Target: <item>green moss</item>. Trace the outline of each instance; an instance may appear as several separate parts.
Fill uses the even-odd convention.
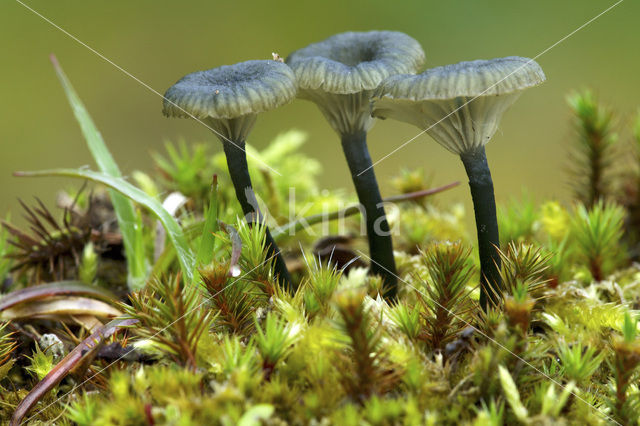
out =
[[[399,280],[399,302],[390,306],[381,296],[381,279],[367,275],[364,238],[358,238],[358,216],[348,219],[342,228],[335,222],[291,235],[278,235],[297,286],[289,293],[278,286],[265,250],[265,224],[248,225],[241,219],[221,156],[212,156],[204,145],[167,145],[167,155],[155,157],[160,174],[138,175],[136,180],[152,197],[178,190],[189,199],[175,221],[184,229],[185,243],[194,253],[204,247],[194,282],[185,281],[171,243],[153,257],[151,247],[157,237],[154,217],[140,209],[138,224],[154,225],[140,230],[138,260],[155,264],[143,290],[115,296],[123,313],[139,322],[84,359],[89,370],[78,369],[46,393],[28,421],[84,425],[175,424],[266,425],[297,424],[386,425],[475,424],[600,424],[637,418],[639,402],[636,384],[640,362],[636,318],[640,303],[640,273],[627,240],[631,208],[611,201],[569,205],[554,201],[513,200],[501,209],[503,290],[498,303],[486,312],[478,309],[478,274],[461,205],[444,205],[434,199],[398,203],[388,218],[398,233],[393,235]],[[319,180],[320,163],[298,151],[307,137],[302,132],[284,132],[266,150],[249,152],[281,171],[278,176],[250,163],[260,201],[269,208],[272,230],[296,216],[339,210],[355,199],[341,190],[326,191]],[[54,366],[52,357],[34,345],[32,337],[54,331],[68,349],[87,336],[73,315],[63,312],[0,327],[0,415],[7,419],[25,396]],[[80,246],[71,278],[110,287],[114,284],[100,269],[105,265],[124,265],[100,242]],[[313,245],[322,234],[350,234],[336,255],[346,263],[359,259],[344,271],[316,257]],[[422,172],[404,171],[394,184],[403,193],[427,188]],[[0,275],[16,277],[17,287],[38,284],[26,274],[9,273],[11,258],[0,263]],[[217,215],[207,215],[212,173],[218,173]],[[117,340],[134,351],[115,363],[108,355]],[[0,254],[10,253],[10,234],[5,230],[0,233]],[[290,200],[289,187],[295,187],[296,198]],[[201,244],[206,219],[206,243]]]

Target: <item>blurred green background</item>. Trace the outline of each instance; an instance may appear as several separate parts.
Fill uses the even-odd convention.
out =
[[[112,0],[108,2],[69,0],[25,0],[25,3],[161,93],[186,73],[250,59],[268,59],[274,51],[285,57],[289,52],[341,31],[384,29],[404,31],[422,43],[430,67],[467,60],[516,55],[534,57],[615,2],[596,0],[541,0],[530,2],[508,0],[392,1],[206,1]],[[165,119],[160,112],[162,99],[13,0],[3,0],[0,4],[0,210],[18,212],[16,197],[30,200],[34,194],[51,204],[56,190],[66,184],[63,180],[12,178],[11,171],[93,165],[76,123],[47,57],[54,52],[89,110],[124,172],[151,169],[150,150],[161,150],[164,140],[211,141],[217,151],[222,148],[205,127],[188,120]],[[527,91],[504,117],[501,128],[487,148],[499,202],[520,194],[524,186],[538,200],[549,197],[567,199],[570,192],[566,170],[569,164],[568,143],[573,136],[564,95],[572,89],[592,87],[604,101],[614,105],[623,125],[640,104],[639,1],[627,0],[538,59],[549,80],[543,86]],[[249,142],[261,149],[280,131],[295,127],[311,134],[305,150],[324,164],[323,183],[328,187],[352,187],[338,139],[313,104],[299,101],[260,116]],[[384,195],[391,195],[390,179],[403,167],[421,167],[434,176],[434,185],[466,179],[460,161],[424,135],[375,167]],[[417,134],[417,128],[387,120],[376,124],[370,134],[370,149],[374,162]],[[446,200],[462,200],[470,210],[468,190],[463,186],[447,193]]]

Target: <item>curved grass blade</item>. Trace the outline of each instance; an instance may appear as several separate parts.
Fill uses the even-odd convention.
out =
[[[81,178],[90,180],[104,185],[114,190],[135,202],[142,205],[152,212],[163,225],[171,242],[175,248],[182,271],[187,282],[192,283],[195,260],[184,234],[181,228],[177,222],[162,206],[157,200],[151,197],[138,188],[121,178],[115,177],[99,172],[89,170],[69,169],[55,169],[30,172],[15,172],[13,176],[24,177],[38,177],[51,176]]]
[[[140,244],[141,234],[137,229],[138,223],[134,207],[130,200],[113,190],[109,192],[123,240],[129,275],[129,286],[131,290],[138,290],[142,288],[146,280],[149,267],[143,248],[144,244]],[[80,99],[61,68],[55,56],[51,55],[51,61],[78,122],[89,149],[98,167],[103,173],[115,177],[121,177],[121,172],[103,140],[101,135]]]
[[[0,299],[0,312],[19,304],[31,302],[52,297],[65,296],[88,296],[106,301],[112,303],[116,301],[116,296],[106,290],[93,286],[89,286],[78,281],[62,281],[52,283],[28,287],[11,292]]]
[[[282,226],[272,230],[272,234],[275,239],[286,234],[292,235],[308,226],[311,226],[325,221],[329,221],[348,217],[356,214],[360,212],[360,205],[352,205],[342,210],[333,212],[328,214],[319,214],[313,215],[290,222]],[[456,181],[440,187],[424,190],[393,196],[383,199],[384,203],[401,202],[415,200],[445,191],[459,185],[460,181]]]
[[[212,184],[210,192],[210,196],[209,207],[206,213],[206,217],[203,230],[202,229],[200,244],[197,254],[196,261],[196,265],[199,267],[206,265],[212,262],[213,258],[216,238],[215,235],[219,228],[218,223],[218,201],[217,180],[217,176],[213,175]]]
[[[121,311],[106,303],[98,300],[84,297],[66,296],[68,297],[57,297],[20,304],[4,310],[0,314],[0,320],[5,321],[12,321],[25,319],[63,317],[83,315],[90,315],[102,318],[112,318],[121,315]]]
[[[55,366],[27,395],[19,404],[16,409],[9,424],[12,426],[18,426],[22,421],[28,412],[44,395],[61,382],[64,377],[87,356],[91,356],[94,351],[101,345],[103,341],[110,337],[121,328],[133,325],[139,321],[132,319],[116,319],[108,323],[92,334],[76,347]]]

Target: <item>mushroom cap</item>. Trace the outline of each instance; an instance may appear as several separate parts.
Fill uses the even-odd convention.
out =
[[[418,75],[394,75],[389,77],[379,86],[374,95],[378,98],[387,97],[395,99],[403,99],[416,101],[432,99],[449,99],[461,97],[494,96],[517,92],[541,84],[546,78],[541,68],[534,60],[522,57],[512,56],[503,58],[469,61],[429,69]]]
[[[167,90],[164,96],[163,109],[164,115],[170,117],[194,117],[200,119],[210,118],[217,119],[231,119],[250,114],[255,114],[276,108],[293,100],[297,90],[294,73],[286,64],[272,60],[253,60],[188,74]]]
[[[414,39],[404,33],[391,31],[372,31],[368,32],[345,32],[330,37],[323,41],[309,45],[290,54],[285,62],[294,70],[300,89],[321,91],[338,94],[348,94],[374,89],[389,75],[404,73],[413,73],[423,64],[425,56],[420,44]]]
[[[523,90],[537,85],[545,81],[545,75],[539,65],[531,59],[519,57],[508,57],[489,60],[481,60],[466,62],[434,68],[417,75],[395,75],[386,79],[373,94],[372,116],[382,118],[391,118],[412,124],[424,130],[440,144],[452,152],[460,155],[487,144],[496,131],[503,113],[515,102]]]

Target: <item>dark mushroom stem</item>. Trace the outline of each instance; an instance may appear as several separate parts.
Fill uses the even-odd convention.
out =
[[[391,236],[383,205],[383,201],[378,186],[367,145],[365,131],[359,131],[352,134],[343,134],[341,139],[344,153],[348,164],[359,201],[363,207],[369,244],[369,254],[372,260],[370,269],[371,273],[382,277],[386,291],[385,298],[394,301],[397,297],[397,278]]]
[[[230,175],[237,197],[247,221],[251,225],[262,218],[254,195],[246,157],[245,142],[237,142],[223,141],[223,146]],[[288,291],[292,291],[292,285],[291,278],[281,253],[272,236],[267,226],[265,235],[267,252],[267,258],[271,258],[275,256],[274,269],[278,278],[278,282]]]
[[[488,297],[495,306],[498,302],[502,292],[502,284],[499,272],[501,262],[498,251],[499,245],[499,236],[493,183],[487,160],[484,145],[460,155],[467,174],[474,207],[481,269],[481,283],[480,304],[483,310],[487,310]]]

